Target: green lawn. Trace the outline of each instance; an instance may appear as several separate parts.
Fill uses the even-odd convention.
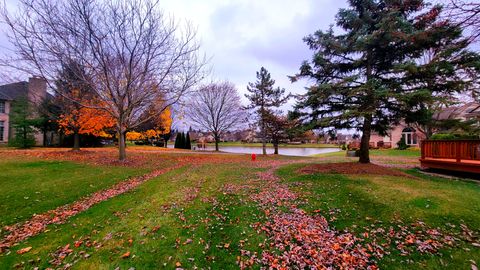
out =
[[[50,261],[52,253],[59,248],[69,244],[73,247],[75,241],[84,241],[65,260],[62,265],[75,262],[74,267],[78,269],[113,269],[117,267],[124,269],[160,269],[165,265],[167,269],[174,269],[178,261],[183,268],[190,269],[197,267],[224,269],[235,269],[239,267],[235,264],[241,244],[245,250],[259,251],[259,244],[264,239],[249,226],[254,222],[262,221],[263,217],[255,205],[246,201],[244,195],[222,193],[223,183],[241,183],[257,169],[247,171],[245,167],[237,164],[223,166],[211,165],[180,169],[160,176],[145,183],[135,190],[96,205],[85,212],[74,217],[66,224],[49,226],[49,231],[21,243],[14,251],[31,245],[32,250],[22,255],[12,252],[8,254],[0,254],[0,269],[10,269],[14,266],[26,268],[37,266],[41,268],[52,267]],[[198,196],[191,201],[186,198],[195,187],[199,188]],[[127,259],[121,256],[130,251],[130,255]]]
[[[87,165],[63,161],[47,161],[31,159],[15,159],[8,158],[0,160],[0,226],[12,224],[29,218],[36,213],[41,213],[65,204],[73,202],[86,195],[98,190],[106,188],[131,176],[137,175],[145,172],[145,170],[125,167],[112,167]]]
[[[376,156],[405,157],[419,157],[421,156],[420,149],[418,148],[409,148],[405,150],[391,149],[385,149],[371,150],[371,154],[372,156]]]
[[[206,158],[202,163],[177,169],[147,181],[133,190],[95,205],[86,211],[71,218],[64,224],[49,225],[47,231],[13,246],[9,252],[0,254],[0,269],[62,268],[70,265],[74,269],[166,269],[185,268],[238,269],[237,261],[239,256],[243,258],[241,250],[247,250],[261,257],[262,249],[270,247],[265,235],[254,228],[253,224],[264,224],[268,219],[255,203],[249,199],[249,195],[261,189],[263,183],[249,181],[258,177],[254,173],[267,169],[252,166],[253,162],[232,161],[232,157],[223,155],[200,155]],[[441,179],[423,175],[414,170],[407,171],[413,178],[405,177],[327,174],[301,175],[296,172],[303,164],[282,166],[277,173],[286,184],[300,196],[299,206],[314,216],[319,212],[329,220],[330,227],[340,231],[347,230],[360,237],[372,229],[394,227],[422,220],[428,228],[435,228],[454,235],[460,231],[460,225],[464,224],[478,233],[480,229],[480,186],[476,183]],[[17,160],[0,163],[11,176],[2,178],[2,196],[12,196],[9,202],[19,213],[25,200],[16,187],[29,183],[29,197],[45,182],[41,195],[45,192],[44,200],[60,193],[73,199],[100,188],[97,179],[104,179],[105,187],[123,178],[115,177],[138,173],[138,169],[96,167],[67,162]],[[480,248],[459,240],[454,248],[444,248],[434,255],[415,253],[402,257],[397,251],[376,261],[381,269],[469,269],[472,259],[479,263]],[[305,158],[305,162],[317,162],[340,161],[344,156],[335,153],[318,158]],[[233,192],[226,190],[225,184],[250,185]],[[53,202],[36,211],[47,210],[65,202]],[[20,255],[15,251],[31,246],[31,251]],[[267,157],[274,163],[276,159],[286,161],[290,157]],[[372,154],[383,156],[393,149]],[[62,260],[62,249],[70,251]],[[2,212],[11,215],[10,219],[15,218],[11,210]],[[168,156],[177,154],[162,154],[163,159]],[[32,214],[31,210],[22,216]],[[261,267],[256,263],[254,269]]]
[[[364,232],[371,228],[386,228],[399,226],[399,221],[408,224],[421,220],[429,227],[436,228],[452,233],[460,233],[460,224],[465,224],[474,231],[480,232],[480,187],[479,183],[456,181],[425,176],[413,170],[408,171],[418,178],[411,178],[387,176],[348,176],[337,174],[298,175],[295,171],[303,165],[290,165],[279,170],[278,174],[288,183],[296,183],[296,192],[303,194],[309,203],[301,206],[307,211],[312,213],[319,210],[328,219],[334,218],[330,224],[336,229],[356,232],[358,236],[362,236]],[[380,269],[409,269],[416,268],[439,269],[470,269],[471,259],[480,259],[480,249],[468,243],[461,243],[459,247],[441,250],[440,254],[433,255],[421,255],[416,253],[406,257],[394,253],[380,261],[379,265]]]

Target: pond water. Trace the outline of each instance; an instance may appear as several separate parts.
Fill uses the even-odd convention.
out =
[[[279,147],[279,154],[287,156],[307,156],[325,153],[328,153],[340,151],[340,148],[311,148],[291,147],[285,148]],[[251,154],[253,153],[258,154],[262,154],[262,148],[254,146],[250,147],[246,146],[220,146],[220,151],[225,152],[232,153],[236,153]],[[267,154],[273,154],[274,150],[273,147],[267,147]],[[214,151],[216,147],[212,146],[208,146],[205,150],[210,151]],[[196,148],[198,152],[204,150],[199,150]],[[173,147],[173,145],[171,146],[168,147]]]

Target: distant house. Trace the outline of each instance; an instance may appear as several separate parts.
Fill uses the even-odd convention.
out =
[[[47,96],[46,90],[47,86],[46,81],[38,77],[31,77],[28,82],[20,82],[3,85],[0,86],[0,144],[6,144],[13,135],[14,131],[10,124],[10,114],[14,105],[14,101],[18,100],[22,98],[27,98],[27,100],[33,104],[39,105]],[[35,134],[36,145],[43,145],[44,135],[39,132]]]
[[[373,147],[395,148],[400,140],[404,140],[406,144],[414,147],[418,147],[420,142],[426,138],[425,134],[416,129],[414,126],[408,125],[403,122],[389,130],[387,136],[381,136],[377,133],[372,133],[370,140],[370,145]],[[475,102],[471,102],[463,105],[448,107],[433,115],[433,119],[440,120],[456,119],[465,121],[466,120],[478,120],[480,126],[480,103]]]
[[[466,120],[476,120],[480,122],[480,103],[476,102],[470,102],[460,106],[454,106],[446,108],[439,112],[433,115],[433,118],[438,120],[457,119],[465,121]]]
[[[376,148],[395,148],[400,140],[404,140],[405,144],[414,147],[418,147],[421,140],[426,138],[425,134],[418,131],[413,127],[402,122],[400,124],[393,127],[388,131],[386,136],[382,136],[375,132],[372,132],[370,139],[370,146]]]

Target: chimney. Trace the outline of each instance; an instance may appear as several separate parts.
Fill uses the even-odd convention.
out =
[[[29,78],[28,87],[28,97],[29,101],[33,103],[38,105],[39,104],[46,98],[46,93],[47,83],[45,79],[41,77],[37,76],[34,76]]]

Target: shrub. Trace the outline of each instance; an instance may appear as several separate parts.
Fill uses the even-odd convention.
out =
[[[403,138],[401,139],[397,142],[397,149],[400,150],[405,150],[409,148],[410,146],[406,144],[404,139]]]
[[[435,140],[446,140],[465,139],[479,139],[479,136],[475,134],[462,134],[444,133],[438,133],[433,135],[428,139]]]
[[[347,148],[346,144],[342,144],[341,147],[342,150],[347,150]]]
[[[455,139],[455,135],[453,134],[446,134],[438,133],[433,135],[429,138],[432,140],[451,140]]]

